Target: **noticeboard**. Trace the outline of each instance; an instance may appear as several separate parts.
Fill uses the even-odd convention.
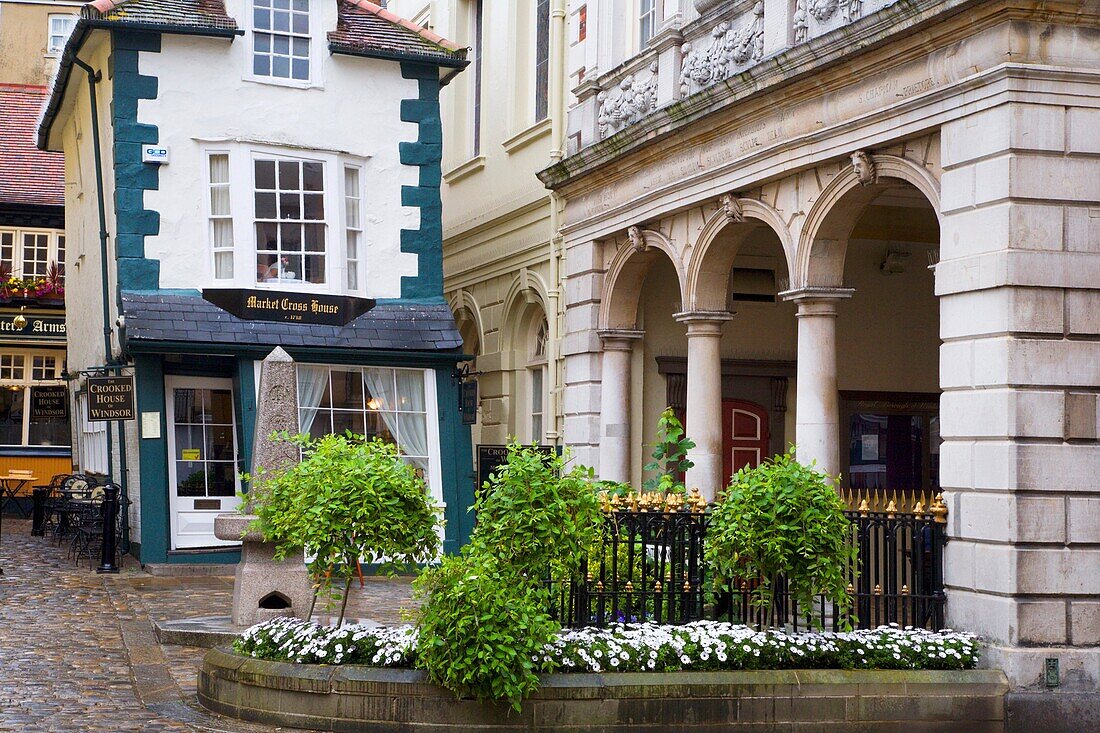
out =
[[[136,417],[134,383],[134,376],[111,376],[109,377],[89,377],[87,381],[88,395],[88,421],[103,421],[132,420]]]
[[[490,475],[500,466],[507,462],[507,445],[484,445],[478,444],[477,449],[477,482],[474,490],[480,490],[489,479]],[[538,450],[543,451],[548,457],[560,454],[560,447],[552,446],[533,446]]]

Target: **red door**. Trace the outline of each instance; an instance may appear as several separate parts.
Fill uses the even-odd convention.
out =
[[[770,436],[768,413],[762,406],[751,402],[728,400],[723,402],[723,468],[726,481],[736,471],[746,466],[754,467],[770,455],[768,444]]]

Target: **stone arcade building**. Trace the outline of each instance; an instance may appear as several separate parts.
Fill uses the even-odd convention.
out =
[[[658,2],[653,33],[625,43],[620,0],[590,1],[583,79],[569,118],[570,154],[539,177],[565,199],[564,429],[566,442],[605,479],[638,481],[656,415],[667,403],[684,411],[689,434],[697,444],[687,482],[714,496],[731,469],[795,443],[799,454],[855,487],[942,491],[950,510],[946,571],[948,622],[991,640],[987,664],[1003,667],[1018,688],[1042,688],[1045,659],[1059,659],[1061,690],[1094,692],[1100,684],[1100,447],[1097,443],[1100,338],[1100,6],[1093,2],[931,0]]]

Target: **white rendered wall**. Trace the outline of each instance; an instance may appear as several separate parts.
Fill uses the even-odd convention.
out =
[[[362,263],[366,297],[400,298],[401,277],[417,275],[417,255],[400,251],[400,230],[420,228],[419,208],[401,206],[401,185],[418,186],[419,168],[399,164],[399,142],[416,142],[418,126],[400,120],[400,100],[418,98],[418,81],[401,77],[399,62],[331,55],[315,38],[312,48],[319,59],[319,78],[307,89],[246,80],[244,72],[250,56],[249,35],[232,41],[164,35],[160,53],[142,52],[139,61],[140,73],[158,77],[158,99],[139,102],[138,122],[158,126],[160,144],[170,147],[170,163],[161,168],[159,190],[145,192],[145,207],[160,212],[160,235],[145,238],[145,257],[160,260],[160,288],[198,288],[214,286],[213,258],[208,228],[207,151],[222,149],[228,144],[285,147],[285,155],[308,157],[313,150],[362,160],[364,229]],[[345,292],[342,190],[326,191],[326,215],[331,217],[328,235],[329,277],[321,292]],[[250,223],[252,212],[250,187],[242,198],[234,191],[234,217]],[[220,286],[253,287],[255,267],[241,268],[239,257],[235,283],[217,281]],[[254,249],[254,234],[235,222],[236,247]],[[230,170],[234,185],[251,186],[251,171]],[[324,30],[334,28],[336,4],[324,3]],[[241,2],[227,2],[228,12],[241,20]],[[327,174],[326,181],[343,179]]]

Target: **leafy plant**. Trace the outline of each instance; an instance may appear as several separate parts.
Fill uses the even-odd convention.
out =
[[[771,606],[774,590],[780,576],[786,577],[789,592],[802,609],[812,610],[814,597],[822,593],[833,601],[841,618],[845,618],[853,602],[846,588],[846,572],[855,566],[858,548],[846,542],[851,526],[843,514],[843,505],[836,491],[823,473],[797,462],[791,453],[764,460],[757,468],[738,470],[712,512],[709,521],[705,554],[717,590],[733,590],[742,579],[755,584],[752,595],[754,605],[766,612]]]
[[[307,564],[315,585],[315,596],[323,594],[334,600],[343,598],[338,625],[342,624],[348,589],[354,573],[362,577],[360,558],[369,557],[381,563],[381,571],[391,573],[401,567],[433,558],[438,553],[437,508],[426,494],[424,483],[413,467],[402,460],[395,446],[376,438],[365,442],[363,437],[348,432],[343,435],[328,435],[315,440],[306,435],[280,436],[299,447],[305,458],[299,463],[285,470],[242,477],[253,484],[253,509],[259,518],[258,525],[267,540],[276,543],[276,558],[281,559],[304,548],[314,557]],[[343,592],[333,585],[333,576],[345,578]]]
[[[644,466],[644,471],[659,472],[643,484],[643,488],[648,491],[671,492],[684,493],[685,489],[681,476],[695,464],[687,457],[688,452],[697,445],[685,433],[682,423],[678,420],[672,408],[668,407],[661,414],[658,420],[658,440],[652,454],[653,461]]]
[[[417,591],[429,597],[418,622],[418,663],[432,681],[454,691],[458,696],[509,701],[518,711],[522,699],[538,688],[537,656],[560,628],[548,615],[548,592],[541,584],[521,576],[504,561],[471,553],[467,555],[446,557],[440,567],[424,572],[417,581]]]
[[[446,558],[440,567],[425,571],[416,582],[418,596],[423,600],[418,619],[420,665],[434,681],[465,697],[508,700],[518,709],[521,700],[538,686],[536,656],[560,628],[549,616],[549,590],[542,581],[548,571],[552,577],[565,577],[574,572],[595,540],[602,517],[590,469],[578,468],[565,472],[565,459],[512,443],[508,448],[507,460],[481,489],[475,507],[478,521],[462,556]]]
[[[565,472],[565,458],[513,443],[507,448],[507,461],[494,472],[479,493],[475,507],[477,523],[470,541],[469,553],[503,558],[522,575],[539,579],[549,570],[556,578],[574,572],[587,548],[595,542],[602,515],[591,469],[580,466]]]

